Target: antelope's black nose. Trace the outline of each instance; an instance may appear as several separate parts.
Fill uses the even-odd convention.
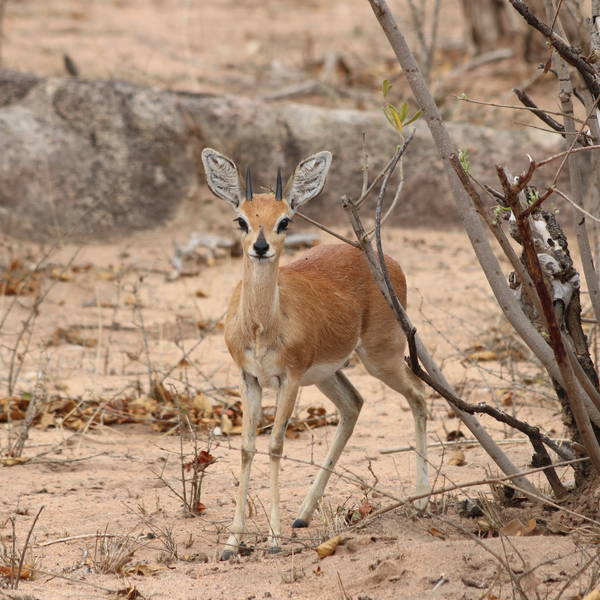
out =
[[[269,245],[264,235],[262,230],[261,230],[257,239],[255,243],[253,244],[253,248],[256,254],[260,257],[264,256],[267,252],[269,248]]]

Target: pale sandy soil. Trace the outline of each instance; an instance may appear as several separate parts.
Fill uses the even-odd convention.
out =
[[[8,517],[17,513],[17,530],[20,543],[40,506],[45,506],[33,535],[32,553],[42,570],[70,577],[74,582],[40,574],[20,589],[38,598],[94,598],[106,595],[86,583],[113,589],[134,585],[147,598],[342,598],[341,585],[351,598],[479,598],[485,591],[465,585],[464,581],[476,581],[501,598],[511,598],[508,576],[498,570],[496,561],[463,532],[436,517],[436,513],[471,532],[478,530],[474,520],[456,517],[455,500],[479,495],[477,489],[446,493],[431,515],[416,517],[410,510],[394,510],[362,530],[345,532],[346,542],[334,556],[319,561],[312,547],[331,532],[331,518],[319,517],[293,540],[289,525],[317,468],[309,463],[321,460],[332,440],[333,427],[321,427],[287,440],[282,475],[282,507],[286,537],[283,556],[266,556],[268,493],[268,459],[258,455],[253,472],[248,543],[256,548],[252,556],[227,565],[215,560],[233,511],[240,437],[218,438],[210,451],[219,461],[209,467],[201,500],[208,508],[201,518],[185,519],[179,499],[157,477],[158,472],[180,490],[180,436],[157,433],[147,424],[101,427],[79,434],[59,428],[33,429],[24,455],[31,457],[52,450],[35,462],[1,469],[0,534],[4,544],[11,542]],[[164,374],[198,341],[198,330],[177,322],[219,319],[240,269],[240,260],[225,258],[212,267],[201,267],[198,275],[166,283],[172,241],[185,241],[188,232],[170,229],[109,246],[85,246],[72,262],[76,267],[91,263],[92,270],[70,274],[70,281],[55,282],[42,306],[16,389],[31,392],[38,370],[44,367],[48,392],[85,399],[135,393],[136,386],[147,390],[147,365]],[[388,231],[387,250],[404,264],[410,286],[411,313],[422,335],[466,399],[499,403],[505,389],[514,389],[514,413],[544,426],[559,438],[562,434],[557,406],[524,376],[534,372],[523,362],[466,362],[471,346],[488,341],[490,328],[500,324],[497,311],[462,233]],[[354,483],[334,476],[326,494],[326,509],[342,512],[360,506],[367,488],[370,502],[379,509],[413,491],[415,458],[410,452],[382,455],[378,449],[413,444],[412,421],[406,403],[356,365],[347,372],[367,400],[356,430],[338,466],[339,474],[354,478]],[[532,567],[550,558],[563,558],[536,571],[537,590],[542,594],[564,584],[586,551],[581,532],[567,537],[544,535],[483,540],[484,544],[518,567],[521,557]],[[95,532],[158,536],[151,540],[143,538],[130,564],[156,564],[164,548],[165,532],[171,532],[180,556],[155,575],[100,575],[93,568]],[[239,383],[219,331],[205,337],[189,356],[190,367],[176,368],[166,382],[175,390],[210,390]],[[491,462],[479,448],[466,448],[466,466],[449,465],[449,450],[431,449],[432,481],[437,489],[486,477]],[[434,444],[459,426],[442,400],[431,395],[429,439]],[[26,297],[10,311],[3,333],[3,370],[6,374],[16,334],[32,303]],[[64,343],[46,348],[44,343],[58,327],[83,326],[82,335],[99,340],[92,348]],[[536,519],[542,534],[552,514],[527,503],[521,511],[499,509],[499,521]],[[330,406],[315,388],[304,388],[299,401],[299,415],[309,406]],[[513,443],[504,447],[518,466],[526,469],[531,454],[526,443]],[[77,248],[65,247],[50,257],[56,267],[67,263]],[[515,434],[487,421],[495,439],[513,438]],[[86,534],[91,537],[44,546],[47,541]],[[267,452],[268,436],[258,437],[259,452]],[[207,564],[182,560],[205,553]],[[143,308],[132,308],[134,285]],[[110,269],[124,274],[114,280],[105,280]],[[5,315],[11,298],[2,297],[1,313]],[[191,440],[184,439],[184,451],[190,460]],[[24,253],[12,242],[13,256]],[[293,567],[299,580],[289,584]],[[448,580],[433,591],[440,576]],[[124,330],[107,329],[117,322]]]
[[[282,556],[265,556],[268,501],[268,436],[260,436],[253,474],[248,543],[255,548],[253,555],[228,564],[216,560],[232,515],[239,460],[239,436],[217,438],[210,449],[218,461],[208,468],[202,496],[207,511],[199,518],[185,518],[178,497],[156,476],[160,473],[179,491],[180,436],[156,432],[143,416],[140,423],[73,431],[59,427],[33,428],[24,453],[27,458],[48,453],[27,464],[0,468],[0,543],[9,551],[12,545],[10,517],[16,515],[17,541],[20,546],[39,508],[44,507],[32,536],[30,560],[49,573],[21,583],[19,593],[43,600],[106,598],[106,591],[135,586],[147,599],[330,599],[513,598],[509,576],[489,550],[521,573],[545,563],[522,583],[528,597],[555,597],[593,552],[597,529],[574,520],[567,536],[550,535],[560,517],[528,503],[520,509],[497,508],[496,522],[537,519],[536,536],[481,539],[485,549],[465,533],[478,531],[474,520],[457,517],[454,501],[489,492],[489,486],[442,494],[430,514],[417,516],[409,509],[394,510],[360,530],[346,531],[336,554],[319,562],[313,546],[333,532],[332,518],[319,516],[293,540],[289,525],[317,468],[333,437],[333,427],[316,428],[286,442],[281,491],[285,541]],[[63,75],[62,54],[70,54],[86,78],[118,78],[172,89],[257,96],[318,75],[315,65],[330,50],[341,52],[351,69],[354,89],[369,95],[310,97],[310,101],[331,105],[378,107],[380,80],[399,73],[365,1],[283,1],[99,0],[7,1],[2,54],[4,66],[45,75]],[[20,368],[15,391],[30,394],[41,371],[47,392],[86,401],[147,393],[149,367],[160,374],[170,373],[166,383],[178,393],[212,392],[238,385],[238,375],[226,351],[219,328],[204,336],[195,324],[220,319],[240,270],[240,260],[225,258],[191,276],[167,283],[173,241],[183,243],[198,224],[190,219],[176,226],[113,244],[53,249],[46,260],[59,272],[71,260],[79,269],[62,282],[43,278],[43,289],[51,288],[34,323],[31,340],[21,336],[20,352],[13,351],[24,321],[31,315],[32,299],[0,296],[0,371],[3,398],[10,369]],[[498,352],[492,333],[499,327],[502,340],[509,336],[462,232],[388,230],[385,248],[403,264],[410,284],[411,316],[447,375],[466,400],[501,403],[507,389],[514,390],[510,410],[559,438],[563,435],[558,406],[532,366],[511,360],[474,363],[465,360],[477,345]],[[357,508],[368,491],[369,503],[381,509],[413,491],[415,465],[413,453],[381,454],[379,449],[413,444],[412,421],[406,403],[355,364],[347,373],[367,401],[354,435],[327,490],[323,514]],[[445,115],[510,125],[514,117],[451,101],[456,93],[507,101],[512,87],[529,78],[531,72],[508,60],[441,86]],[[129,535],[139,542],[130,564],[157,565],[171,535],[179,556],[153,575],[100,574],[93,558],[98,556],[96,532]],[[466,448],[464,466],[449,465],[449,451],[431,448],[431,480],[436,489],[484,478],[495,469],[479,447]],[[455,0],[443,3],[438,76],[469,58]],[[429,442],[443,441],[459,425],[442,400],[431,394]],[[2,264],[15,257],[35,264],[45,250],[2,239]],[[71,327],[97,343],[90,347],[63,342],[47,346],[57,328]],[[503,446],[517,466],[526,470],[531,453],[526,443],[512,442]],[[303,389],[297,413],[311,406],[331,407],[315,388]],[[575,597],[589,586],[589,574],[577,577],[561,597]],[[209,219],[229,235],[230,215],[216,208]],[[486,420],[493,437],[501,441],[517,437],[504,427]],[[0,449],[6,446],[9,429],[1,424]],[[192,442],[185,437],[182,449],[189,460]],[[396,85],[394,101],[407,95],[402,85]],[[537,475],[531,479],[544,490],[545,482]],[[177,366],[185,355],[189,366]]]
[[[122,79],[156,87],[203,93],[226,93],[254,97],[269,96],[323,75],[323,61],[333,52],[343,61],[324,78],[331,88],[323,93],[297,96],[293,99],[330,106],[380,109],[385,102],[381,94],[381,82],[388,77],[394,84],[387,101],[410,100],[410,94],[394,56],[366,0],[218,0],[210,3],[185,0],[30,0],[26,2],[7,0],[2,49],[3,66],[37,74],[64,76],[63,56],[67,54],[77,65],[81,77],[91,79]],[[535,83],[528,89],[542,106],[556,107],[553,76],[539,77],[534,64],[526,65],[520,60],[520,42],[510,39],[513,58],[487,64],[467,72],[453,71],[473,59],[458,0],[445,0],[441,3],[435,60],[432,78],[436,97],[446,119],[465,120],[497,126],[519,127],[530,120],[525,112],[469,104],[456,100],[459,94],[491,102],[515,104],[511,89]],[[416,53],[418,46],[406,0],[389,2]],[[521,26],[518,18],[511,14],[514,28]]]

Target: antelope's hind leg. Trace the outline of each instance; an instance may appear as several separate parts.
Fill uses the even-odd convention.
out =
[[[427,414],[423,383],[410,369],[403,358],[404,345],[396,351],[390,351],[383,355],[379,347],[368,350],[363,347],[357,350],[358,355],[370,374],[379,379],[391,388],[404,396],[408,403],[414,419],[416,458],[416,491],[419,495],[427,493],[431,490],[428,479],[427,444]],[[420,509],[425,508],[429,498],[425,497],[415,502],[415,506]]]
[[[241,467],[234,519],[230,527],[230,535],[221,555],[221,560],[227,560],[238,552],[240,544],[245,528],[245,517],[248,491],[252,461],[255,453],[255,442],[257,429],[260,424],[261,413],[262,391],[257,379],[247,373],[243,373],[242,397],[243,409],[241,463]]]
[[[292,528],[300,528],[308,526],[318,502],[322,496],[332,472],[345,446],[353,431],[363,404],[363,400],[359,393],[341,371],[337,371],[333,376],[316,385],[318,389],[330,399],[339,411],[339,421],[332,444],[324,462],[300,508],[298,516],[292,524]]]

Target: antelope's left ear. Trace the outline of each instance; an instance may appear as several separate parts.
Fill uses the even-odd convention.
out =
[[[322,191],[332,159],[332,154],[328,151],[321,151],[301,161],[296,168],[286,187],[284,195],[290,207],[294,212],[301,206],[316,196]]]

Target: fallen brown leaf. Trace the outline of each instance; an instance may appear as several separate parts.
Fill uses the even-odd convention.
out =
[[[503,406],[513,406],[513,392],[512,390],[508,390],[502,395],[501,402]]]
[[[488,350],[480,350],[473,352],[467,356],[467,359],[470,360],[482,362],[487,361],[494,361],[499,359],[498,355],[496,352]]]
[[[57,328],[53,333],[48,341],[46,342],[48,346],[56,346],[65,343],[87,347],[95,347],[98,343],[96,338],[87,338],[83,336],[79,328],[75,327],[70,327],[66,328]]]
[[[537,526],[537,523],[535,519],[529,519],[526,525],[522,523],[520,519],[513,519],[507,523],[500,529],[500,533],[507,536],[522,536],[531,535],[535,530]]]
[[[72,274],[59,268],[55,268],[50,271],[49,278],[59,281],[65,282],[72,281],[74,278]]]
[[[432,527],[428,529],[428,533],[433,536],[438,538],[442,540],[446,540],[446,534],[440,530],[434,527]]]
[[[320,559],[322,559],[333,554],[341,541],[341,536],[338,535],[329,539],[318,546],[315,549]]]
[[[364,518],[368,515],[373,512],[374,508],[366,498],[365,498],[359,507],[358,511],[361,517],[362,518]]]
[[[17,572],[17,566],[13,567],[5,565],[0,565],[0,575],[5,577],[12,578],[16,578]],[[31,579],[33,575],[34,570],[33,565],[28,564],[24,564],[21,568],[19,576],[20,579]]]
[[[127,588],[123,588],[115,592],[114,596],[120,598],[124,598],[127,600],[135,600],[143,597],[141,593],[134,587],[129,587]]]
[[[200,417],[206,418],[210,416],[213,412],[213,405],[212,401],[210,397],[203,393],[199,393],[193,398],[192,403],[192,407],[196,410]]]
[[[29,462],[30,458],[26,457],[13,457],[5,456],[0,458],[0,464],[8,467],[23,464]]]
[[[137,563],[139,564],[129,565],[124,568],[122,572],[124,575],[135,576],[151,576],[163,570],[168,568],[163,564],[153,563],[155,564]]]
[[[457,449],[450,452],[449,457],[448,464],[455,466],[462,466],[466,464],[464,451]]]
[[[478,528],[481,533],[489,534],[493,534],[496,530],[495,529],[489,521],[485,518],[479,518],[481,519],[477,519],[476,523]]]

